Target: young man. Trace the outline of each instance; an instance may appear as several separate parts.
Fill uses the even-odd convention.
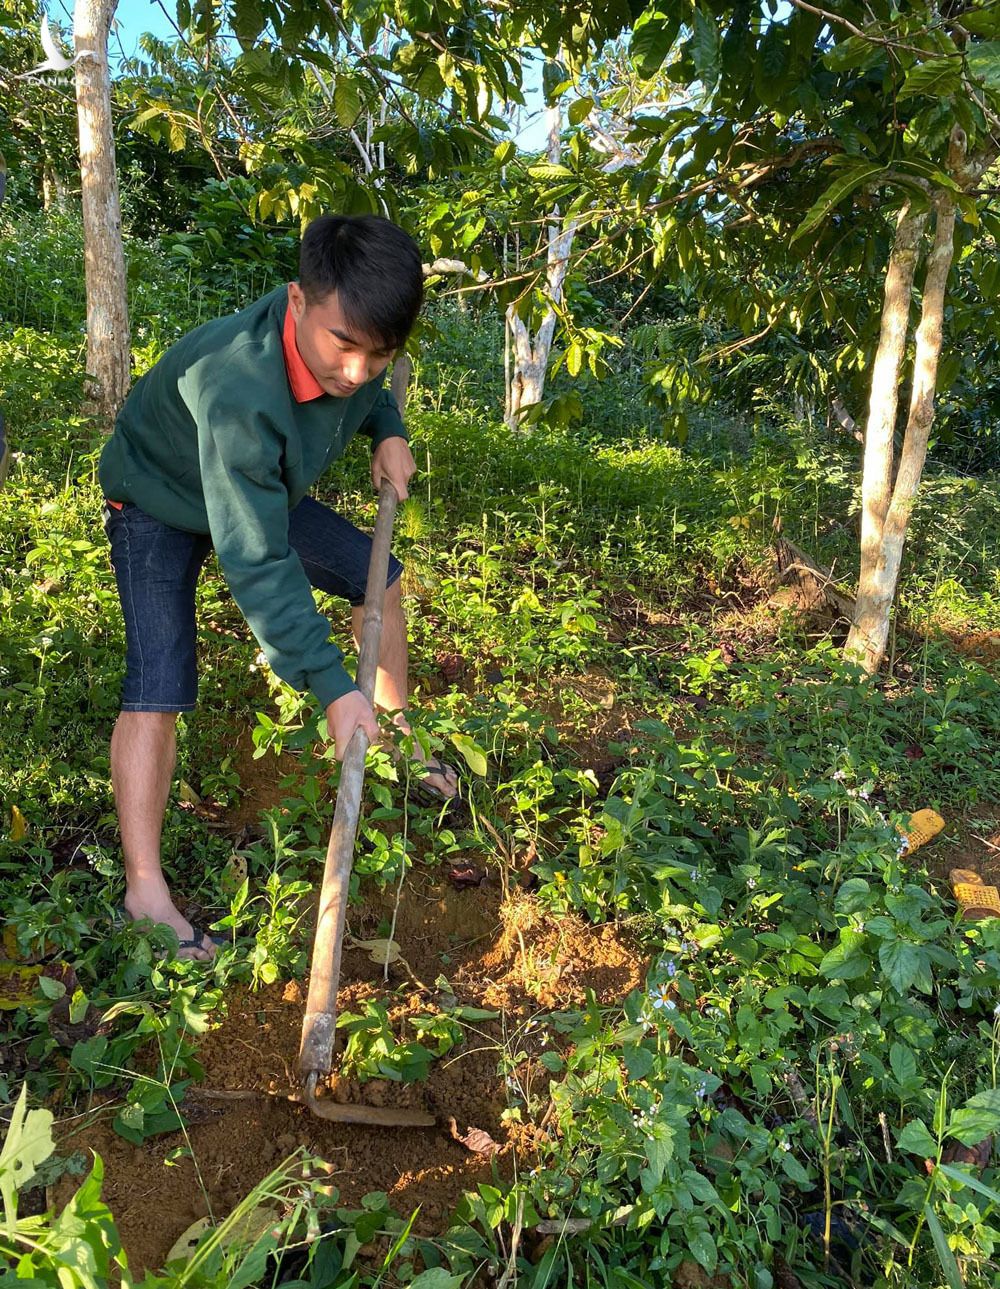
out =
[[[358,725],[374,740],[379,736],[375,712],[351,680],[312,595],[312,586],[348,599],[356,641],[360,635],[371,539],[306,493],[359,430],[372,437],[372,483],[390,480],[402,500],[415,467],[395,400],[383,386],[385,368],[413,326],[423,299],[420,255],[412,238],[386,219],[325,216],[313,222],[302,240],[299,281],[276,290],[238,314],[205,324],[179,340],[133,388],[99,463],[106,524],[126,628],[126,670],[122,707],[111,742],[111,770],[124,852],[127,916],[167,924],[177,933],[183,957],[210,958],[215,950],[210,937],[187,921],[175,906],[160,867],[160,836],[175,760],[176,713],[192,710],[196,702],[195,586],[202,564],[213,547],[229,587],[274,671],[294,688],[312,691],[323,708],[340,759]],[[399,583],[402,566],[393,557],[389,569],[375,701],[406,732],[407,646]],[[443,800],[455,794],[454,770],[432,759],[422,784]]]

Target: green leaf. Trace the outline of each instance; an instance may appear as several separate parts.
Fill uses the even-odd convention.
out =
[[[870,893],[869,883],[864,878],[856,877],[844,882],[837,891],[835,906],[840,913],[852,913],[866,907]]]
[[[699,7],[695,12],[691,38],[689,46],[697,76],[707,90],[713,89],[718,81],[720,68],[721,38],[718,24],[713,15]]]
[[[755,62],[755,86],[762,102],[776,107],[790,86],[790,72],[791,60],[785,25],[772,22],[761,39]]]
[[[861,72],[869,70],[884,59],[884,51],[878,43],[862,36],[852,36],[840,41],[823,56],[823,62],[831,71],[838,72],[853,70]]]
[[[415,1277],[410,1283],[410,1289],[456,1289],[463,1284],[465,1279],[465,1275],[454,1275],[442,1267],[426,1269]]]
[[[583,358],[583,347],[577,342],[573,342],[569,347],[566,354],[566,367],[569,374],[574,377],[578,376],[582,368]]]
[[[235,0],[232,18],[233,30],[241,47],[245,51],[253,47],[265,27],[265,16],[260,0]]]
[[[962,15],[961,23],[966,30],[976,35],[989,38],[1000,35],[1000,8],[994,5],[986,8],[965,11]]]
[[[974,1146],[989,1136],[1000,1131],[1000,1089],[989,1089],[975,1095],[967,1101],[963,1107],[955,1111],[946,1127],[946,1134],[955,1137],[965,1145]]]
[[[451,734],[451,741],[463,757],[471,771],[476,775],[485,776],[487,771],[487,759],[484,751],[470,736],[456,732]]]
[[[905,994],[917,979],[921,968],[921,957],[915,945],[902,940],[890,940],[882,944],[879,950],[879,959],[881,967],[895,990],[901,995]]]
[[[657,72],[673,46],[680,28],[681,11],[678,6],[675,13],[669,14],[654,8],[647,8],[636,21],[630,45],[630,53],[642,78],[650,78]]]
[[[12,1239],[16,1220],[18,1192],[31,1181],[40,1165],[53,1153],[55,1146],[51,1129],[55,1118],[49,1110],[42,1108],[27,1110],[27,1086],[22,1084],[20,1095],[14,1108],[0,1154],[0,1195],[3,1201],[8,1236]]]
[[[506,140],[497,145],[494,151],[494,158],[498,165],[502,166],[508,163],[515,155],[517,150],[516,143],[512,140]]]
[[[559,61],[549,59],[544,63],[542,73],[542,86],[545,103],[550,106],[554,104],[560,95],[569,83],[565,66]]]
[[[811,1187],[812,1181],[808,1172],[791,1152],[781,1152],[780,1163],[782,1169],[788,1177],[802,1187]]]
[[[854,979],[864,975],[870,970],[871,964],[869,957],[860,946],[865,937],[860,933],[844,931],[839,943],[824,956],[818,968],[820,974],[831,979]]]
[[[588,96],[585,96],[573,102],[568,109],[568,118],[570,126],[577,126],[587,119],[594,106],[594,99]]]
[[[532,178],[543,180],[574,178],[573,172],[567,166],[545,162],[530,166],[528,172]]]
[[[793,234],[791,240],[791,244],[811,232],[820,225],[831,211],[856,189],[872,179],[881,172],[883,168],[869,164],[856,165],[841,173],[816,201]]]
[[[360,111],[360,94],[355,78],[344,75],[338,75],[335,88],[333,101],[335,114],[340,124],[346,129],[350,129],[356,121]]]
[[[982,1195],[995,1205],[1000,1205],[1000,1192],[988,1186],[971,1173],[952,1165],[939,1164],[939,1171],[944,1174],[951,1180],[969,1188]]]
[[[1000,90],[1000,41],[993,40],[982,42],[971,47],[966,56],[966,62],[970,73],[989,90]]]
[[[906,1085],[917,1076],[917,1065],[915,1055],[909,1047],[899,1043],[893,1043],[890,1052],[890,1064],[898,1083]]]
[[[66,994],[66,987],[63,982],[46,976],[39,976],[37,983],[42,994],[48,999],[53,1001],[61,999]]]
[[[898,101],[917,96],[927,96],[937,99],[949,96],[958,90],[961,82],[961,64],[958,59],[938,58],[916,64],[907,71],[904,82],[897,95]]]
[[[967,1289],[954,1255],[948,1243],[937,1216],[929,1202],[924,1205],[924,1214],[937,1254],[950,1289]]]
[[[714,1240],[708,1231],[698,1231],[689,1236],[688,1243],[689,1250],[696,1260],[704,1269],[710,1275],[714,1274],[718,1259],[717,1247]]]
[[[656,1062],[654,1054],[645,1047],[626,1043],[623,1050],[623,1057],[625,1065],[631,1079],[635,1081],[646,1078],[653,1069]]]
[[[915,1154],[922,1158],[934,1158],[937,1153],[937,1142],[925,1124],[919,1120],[911,1120],[904,1127],[897,1137],[897,1145],[900,1150]]]

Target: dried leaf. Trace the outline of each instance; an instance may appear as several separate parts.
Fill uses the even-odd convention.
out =
[[[486,877],[486,871],[472,863],[454,864],[448,874],[448,879],[456,889],[481,886]]]
[[[456,1121],[453,1116],[448,1118],[448,1125],[451,1136],[473,1154],[492,1155],[502,1149],[485,1130],[470,1126],[467,1131],[463,1136],[458,1130]]]
[[[21,1006],[30,1004],[34,998],[36,981],[41,972],[41,966],[25,966],[5,961],[0,963],[0,1010],[14,1010]]]
[[[953,1142],[949,1142],[942,1153],[942,1163],[954,1163],[971,1166],[978,1174],[986,1169],[989,1165],[993,1151],[993,1136],[988,1136],[977,1144],[968,1146]]]
[[[10,841],[15,844],[21,842],[28,832],[28,827],[26,819],[16,804],[12,804],[11,809],[11,823],[9,835]]]
[[[375,939],[354,942],[354,947],[364,948],[369,951],[369,957],[371,961],[380,966],[390,965],[401,958],[401,949],[395,941],[390,939]]]
[[[231,896],[239,890],[248,875],[247,859],[244,855],[234,851],[227,861],[220,875],[220,884],[224,892]]]
[[[220,1233],[220,1242],[223,1249],[243,1246],[250,1247],[271,1227],[277,1223],[278,1216],[274,1211],[264,1206],[257,1206],[228,1225]],[[180,1259],[189,1261],[200,1239],[212,1225],[211,1218],[205,1217],[197,1220],[184,1231],[171,1248],[166,1259],[167,1263]]]
[[[201,798],[186,780],[181,779],[179,783],[179,798],[181,802],[194,806],[201,804]]]

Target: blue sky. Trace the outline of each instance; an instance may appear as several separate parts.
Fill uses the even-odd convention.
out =
[[[148,31],[161,38],[167,39],[175,35],[174,29],[156,0],[118,0],[115,16],[117,27],[112,33],[110,43],[113,59],[122,52],[128,58],[137,52],[139,36]],[[167,13],[174,13],[173,0],[166,0]],[[120,41],[121,51],[117,48]]]

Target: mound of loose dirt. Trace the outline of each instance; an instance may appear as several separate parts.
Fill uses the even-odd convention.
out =
[[[273,1167],[299,1147],[328,1162],[342,1205],[355,1208],[368,1191],[386,1191],[395,1209],[406,1214],[420,1206],[416,1229],[426,1234],[442,1230],[463,1191],[531,1163],[535,1125],[503,1120],[511,1095],[505,1080],[504,1051],[529,1053],[515,1071],[517,1086],[540,1100],[544,1116],[548,1075],[537,1060],[545,1035],[544,1024],[525,1031],[525,1023],[540,1012],[578,1005],[590,990],[609,1004],[643,982],[644,965],[612,927],[592,928],[571,917],[548,918],[530,896],[518,893],[505,903],[495,885],[459,890],[414,875],[400,904],[395,935],[407,963],[392,964],[388,985],[364,949],[347,947],[344,953],[339,1010],[356,1010],[367,999],[385,999],[394,1026],[408,1013],[433,1011],[444,1000],[436,979],[444,973],[459,1004],[501,1012],[498,1019],[475,1023],[464,1042],[433,1063],[426,1083],[402,1085],[379,1080],[360,1085],[334,1078],[330,1091],[336,1099],[423,1109],[434,1115],[438,1126],[428,1129],[380,1129],[327,1123],[286,1098],[293,1088],[306,985],[293,981],[259,990],[232,989],[224,1022],[204,1037],[198,1050],[206,1077],[183,1104],[193,1159],[184,1153],[168,1165],[164,1159],[188,1144],[180,1132],[134,1146],[113,1133],[108,1115],[73,1137],[73,1147],[97,1150],[105,1164],[105,1196],[117,1220],[133,1273],[160,1267],[174,1241],[189,1224],[210,1211],[219,1220]],[[375,937],[392,911],[388,903],[374,899],[350,916],[354,939]],[[448,1121],[453,1117],[461,1135],[472,1127],[487,1131],[500,1148],[496,1155],[474,1154],[453,1137]],[[255,1094],[237,1099],[214,1095],[228,1092]]]

